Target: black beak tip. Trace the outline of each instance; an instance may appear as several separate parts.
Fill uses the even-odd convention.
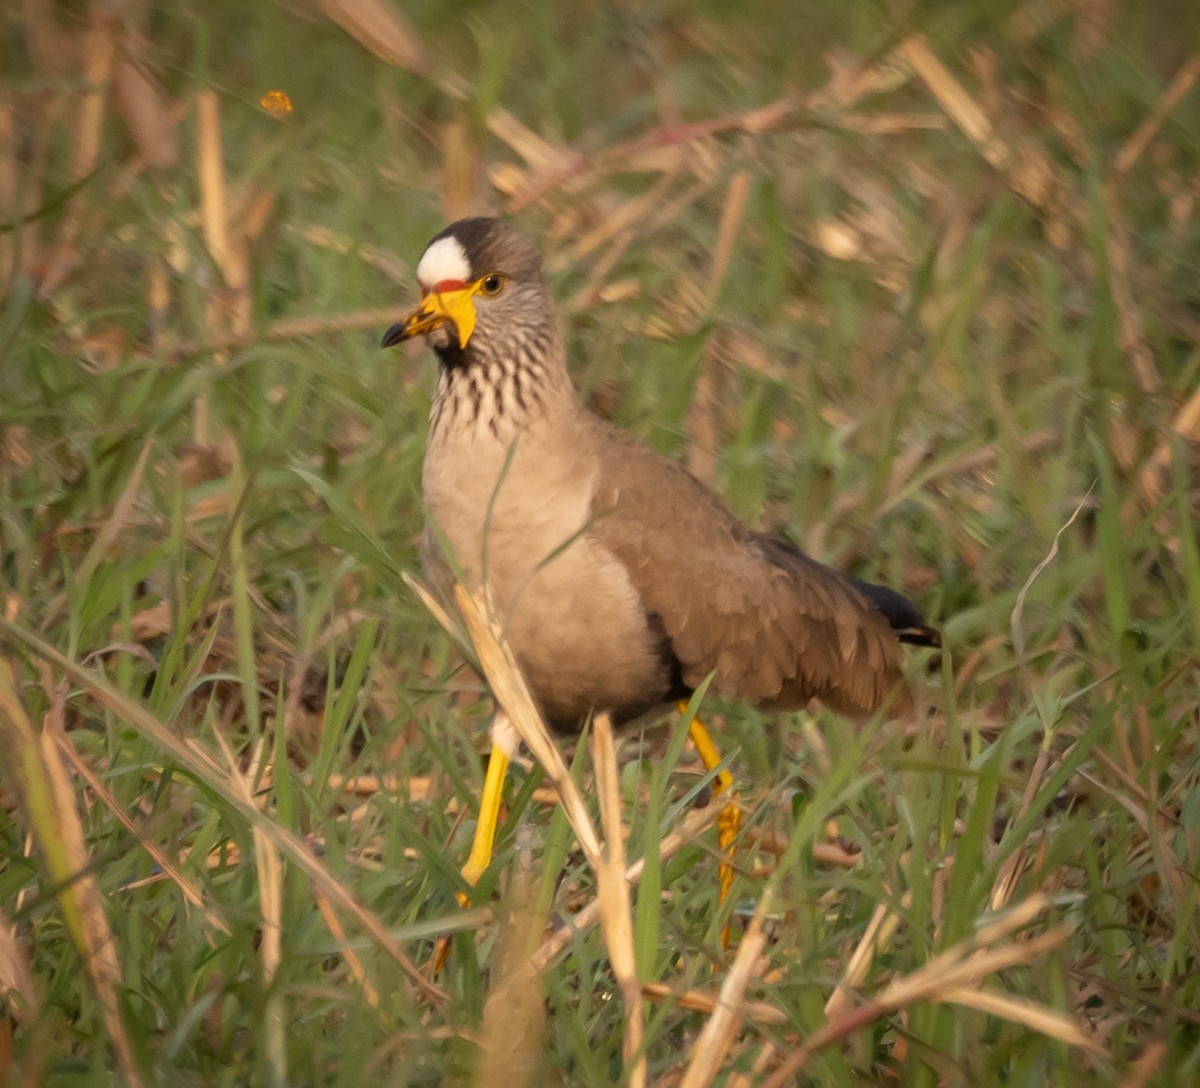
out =
[[[393,346],[406,338],[404,322],[398,322],[387,329],[382,339],[381,347],[386,348]]]

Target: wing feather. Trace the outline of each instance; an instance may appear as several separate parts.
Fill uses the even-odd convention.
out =
[[[780,541],[745,528],[711,491],[679,466],[642,447],[624,433],[596,419],[596,447],[602,459],[601,487],[595,498],[589,534],[624,565],[646,611],[659,618],[687,685],[695,686],[713,672],[717,690],[764,706],[799,706],[816,696],[840,711],[859,714],[879,708],[902,684],[899,641],[886,618],[849,579]]]

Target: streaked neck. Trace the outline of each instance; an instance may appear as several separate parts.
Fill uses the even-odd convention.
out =
[[[543,335],[510,346],[507,352],[486,355],[457,351],[440,353],[439,375],[432,406],[430,440],[508,440],[519,431],[551,411],[566,409],[577,402],[564,365],[561,348],[550,329]]]

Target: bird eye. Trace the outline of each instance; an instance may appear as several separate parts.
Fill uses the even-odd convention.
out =
[[[502,273],[494,272],[484,276],[480,282],[480,291],[486,296],[495,296],[502,292],[507,282],[506,278]]]

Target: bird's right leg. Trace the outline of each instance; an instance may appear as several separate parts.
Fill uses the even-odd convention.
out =
[[[494,717],[491,729],[492,746],[487,766],[474,838],[469,856],[460,872],[469,885],[475,885],[487,869],[492,859],[507,769],[520,744],[519,737],[506,714],[499,709]],[[434,978],[441,971],[448,956],[450,941],[448,937],[441,937],[438,942],[433,963]],[[466,892],[458,892],[458,902],[465,908],[469,905],[469,898]]]
[[[470,854],[461,871],[463,878],[472,886],[477,883],[491,862],[498,823],[504,784],[508,767],[519,746],[519,738],[506,714],[499,709],[493,720],[491,731],[492,747],[490,752],[480,804],[480,811]],[[460,902],[467,906],[465,893],[459,893]]]

